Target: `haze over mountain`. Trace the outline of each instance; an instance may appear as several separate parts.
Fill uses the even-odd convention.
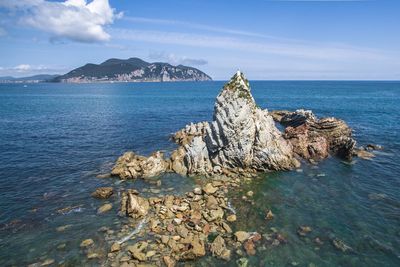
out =
[[[25,77],[20,77],[18,78],[10,76],[6,76],[0,77],[0,83],[22,83],[22,82],[26,83],[30,83],[45,82],[50,81],[54,79],[60,75],[56,74],[58,75],[44,74],[39,74],[37,75]]]

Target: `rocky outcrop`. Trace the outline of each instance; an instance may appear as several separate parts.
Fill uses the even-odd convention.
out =
[[[119,158],[112,171],[112,175],[118,176],[122,179],[136,178],[140,177],[144,178],[157,175],[168,170],[184,175],[211,175],[218,174],[231,175],[239,173],[254,173],[258,171],[283,170],[289,170],[300,164],[293,156],[292,145],[285,139],[276,127],[272,118],[267,110],[261,110],[256,104],[251,94],[248,81],[241,72],[237,72],[223,88],[216,100],[213,119],[211,123],[206,122],[192,123],[174,134],[173,140],[180,146],[172,152],[169,160],[164,160],[162,153],[158,151],[149,157],[138,156],[129,151]]]
[[[124,153],[121,157],[119,157],[115,165],[112,170],[111,175],[118,176],[122,179],[147,178],[156,176],[166,171],[169,166],[168,162],[163,159],[163,153],[157,151],[149,157],[139,156],[132,152],[128,152]]]
[[[237,72],[225,86],[217,97],[214,109],[214,119],[211,123],[203,122],[190,125],[175,134],[174,138],[180,146],[174,153],[171,161],[173,166],[178,165],[179,172],[185,172],[189,175],[196,174],[204,174],[208,175],[232,172],[248,172],[292,169],[299,164],[293,156],[291,144],[284,139],[267,110],[262,110],[258,108],[251,94],[249,84],[243,73]]]
[[[121,179],[144,178],[158,175],[166,171],[172,171],[182,175],[204,175],[208,176],[221,175],[229,176],[242,175],[252,175],[256,173],[277,170],[289,170],[300,166],[298,159],[321,160],[332,154],[347,159],[351,159],[355,145],[355,141],[351,136],[351,130],[344,121],[334,118],[326,118],[318,119],[311,111],[299,110],[294,112],[284,111],[269,112],[258,107],[251,93],[248,81],[239,70],[224,87],[217,97],[214,109],[213,121],[207,122],[192,123],[174,134],[173,139],[178,145],[177,149],[172,151],[170,159],[164,159],[162,152],[157,152],[149,157],[138,156],[129,151],[119,158],[112,171],[112,175],[118,175]],[[275,126],[274,120],[283,124],[286,128],[283,134]]]
[[[343,121],[332,117],[319,119],[309,110],[296,110],[295,112],[285,111],[275,111],[271,113],[274,119],[286,127],[284,134],[284,138],[288,140],[293,146],[293,151],[301,157],[307,159],[320,160],[327,157],[330,154],[338,156],[347,159],[351,159],[353,155],[356,142],[352,137],[352,132],[350,127]]]

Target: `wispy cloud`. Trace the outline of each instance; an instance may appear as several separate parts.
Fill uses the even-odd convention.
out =
[[[295,57],[313,59],[337,60],[358,59],[381,59],[386,56],[379,51],[373,49],[336,44],[320,44],[286,41],[287,42],[280,41],[248,40],[244,38],[217,36],[203,34],[198,34],[174,32],[138,30],[123,29],[119,28],[112,31],[113,38],[117,39],[137,41],[164,44],[171,44],[183,46],[202,47],[216,48],[226,50],[243,51],[251,53],[268,54]]]
[[[4,28],[0,27],[0,37],[8,35],[7,34],[7,32]]]
[[[160,19],[150,18],[138,17],[134,17],[124,16],[123,20],[136,23],[156,24],[159,25],[171,25],[198,30],[202,30],[210,32],[214,32],[227,34],[247,36],[254,37],[268,38],[275,39],[282,39],[271,35],[266,35],[249,31],[240,30],[234,29],[229,28],[219,27],[215,25],[211,25],[195,23],[191,23],[186,21],[174,20]]]

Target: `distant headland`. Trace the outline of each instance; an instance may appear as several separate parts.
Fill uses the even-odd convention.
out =
[[[209,81],[213,79],[210,76],[203,72],[195,68],[182,65],[174,66],[168,63],[158,62],[150,63],[138,58],[120,59],[113,58],[107,60],[100,64],[96,64],[88,63],[81,67],[75,69],[63,75],[38,75],[20,78],[8,77],[0,77],[0,83],[27,83],[50,82],[81,83],[104,82],[164,82],[187,81]]]

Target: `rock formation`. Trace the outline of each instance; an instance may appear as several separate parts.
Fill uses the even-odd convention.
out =
[[[164,160],[161,153],[157,152],[148,158],[136,155],[132,152],[125,153],[117,162],[111,174],[119,176],[123,179],[152,176],[168,170],[184,175],[205,175],[243,173],[253,173],[258,171],[281,170],[289,170],[300,164],[293,156],[292,145],[285,139],[276,127],[272,118],[267,110],[261,110],[256,104],[251,94],[248,81],[241,72],[237,72],[225,86],[217,97],[214,110],[214,119],[211,123],[203,122],[188,125],[173,136],[179,147],[173,151],[169,160]]]
[[[291,169],[299,164],[293,156],[292,147],[281,135],[268,111],[258,108],[251,94],[248,81],[241,72],[237,72],[217,97],[214,109],[214,120],[209,124],[203,122],[188,128],[196,131],[185,131],[187,138],[181,138],[186,135],[179,132],[180,140],[191,141],[183,145],[185,151],[183,159],[187,169],[187,174],[205,174],[220,173],[224,170],[235,172],[247,172]]]
[[[123,179],[146,178],[155,176],[160,174],[166,171],[168,167],[168,163],[164,160],[162,152],[157,151],[149,157],[145,157],[137,155],[132,152],[128,152],[124,153],[121,157],[119,157],[115,165],[112,170],[111,174],[117,176]]]
[[[178,145],[177,149],[172,152],[170,159],[164,159],[162,152],[156,152],[149,157],[138,156],[132,152],[128,152],[121,156],[112,170],[112,174],[124,179],[155,176],[167,171],[172,171],[182,175],[202,175],[211,176],[218,175],[233,176],[238,174],[245,175],[251,175],[255,173],[276,170],[289,170],[300,166],[298,159],[320,160],[325,158],[330,154],[336,155],[346,159],[352,159],[355,142],[351,135],[351,130],[344,121],[334,118],[326,118],[318,119],[311,111],[299,110],[294,112],[284,111],[269,112],[258,107],[250,91],[249,82],[239,70],[224,87],[217,97],[214,109],[213,122],[206,122],[192,123],[174,134],[173,139]],[[275,127],[274,119],[286,127],[284,135]]]
[[[343,121],[332,117],[319,119],[309,110],[303,110],[301,109],[294,112],[284,111],[275,111],[271,113],[275,120],[279,122],[286,127],[284,134],[284,138],[288,140],[293,146],[293,151],[301,157],[307,159],[320,160],[327,157],[330,153],[345,159],[351,159],[354,153],[355,141],[352,137],[352,132],[350,127]]]

